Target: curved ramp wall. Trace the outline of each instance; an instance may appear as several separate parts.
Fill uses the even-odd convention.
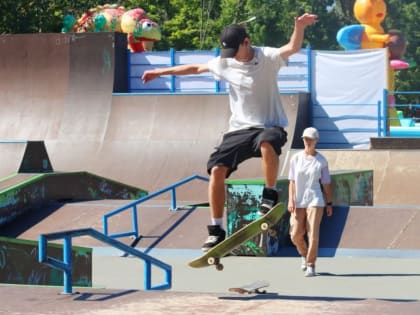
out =
[[[112,95],[113,88],[120,86],[119,91],[124,90],[121,80],[121,59],[126,49],[117,33],[87,33],[83,34],[33,34],[0,36],[0,73],[0,98],[2,102],[0,109],[0,141],[9,142],[36,140],[44,140],[51,161],[56,171],[87,171],[151,191],[156,190],[195,173],[206,175],[206,161],[227,128],[229,116],[227,95]],[[290,120],[288,145],[283,149],[285,153],[291,145],[299,106],[308,106],[309,94],[281,94]],[[16,165],[20,162],[22,146],[16,143],[8,147],[7,162],[2,164],[0,176],[4,177],[16,171]],[[257,158],[244,164],[233,177],[260,177],[260,162]],[[190,189],[187,196],[194,195],[200,190],[206,193],[205,182]]]

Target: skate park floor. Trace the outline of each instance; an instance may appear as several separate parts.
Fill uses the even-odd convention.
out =
[[[192,212],[182,211],[175,213],[166,207],[167,201],[155,201],[144,207],[143,214],[147,219],[153,216],[161,218],[157,221],[145,220],[151,224],[143,227],[143,232],[152,238],[160,234],[176,221],[178,226],[159,242],[146,239],[139,245],[140,249],[172,266],[173,281],[171,290],[159,291],[145,291],[143,285],[143,262],[131,256],[123,257],[119,250],[104,246],[83,237],[75,240],[76,245],[91,246],[93,250],[93,288],[73,287],[73,294],[62,294],[63,287],[45,287],[0,285],[0,314],[91,314],[212,314],[216,312],[223,314],[420,314],[420,251],[400,251],[395,256],[393,251],[351,250],[337,251],[335,257],[319,257],[317,263],[317,277],[305,278],[300,269],[300,257],[262,257],[230,256],[222,260],[224,271],[217,271],[214,267],[193,269],[187,265],[188,261],[200,255],[199,245],[205,238],[205,226],[209,211],[204,207]],[[100,230],[98,216],[127,201],[105,200],[101,201],[64,204],[40,222],[20,233],[19,237],[35,239],[41,229],[44,233],[63,229],[62,224],[68,228],[78,228],[81,221]],[[259,280],[267,280],[270,284],[265,295],[229,293],[229,288],[245,285]],[[159,270],[153,270],[152,281],[160,283],[164,277]],[[61,220],[68,216],[69,208],[74,217],[80,219],[71,221]],[[86,214],[94,208],[95,216]],[[141,245],[155,243],[153,248]],[[159,209],[167,210],[157,216]]]

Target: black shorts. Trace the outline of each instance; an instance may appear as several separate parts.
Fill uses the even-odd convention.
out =
[[[222,142],[210,156],[207,166],[208,175],[211,173],[211,169],[215,166],[225,166],[229,169],[227,177],[234,171],[235,171],[240,163],[252,157],[261,157],[260,145],[262,141],[266,141],[270,143],[278,155],[280,155],[282,146],[287,142],[287,132],[281,127],[270,127],[268,128],[249,128],[227,133],[223,136]]]

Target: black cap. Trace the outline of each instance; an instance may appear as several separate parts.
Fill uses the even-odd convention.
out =
[[[233,58],[236,54],[240,45],[248,35],[247,35],[245,27],[241,25],[229,25],[222,31],[220,39],[222,48],[220,56],[223,58]]]

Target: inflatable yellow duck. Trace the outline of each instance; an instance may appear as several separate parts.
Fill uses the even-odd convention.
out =
[[[389,41],[391,36],[389,34],[385,34],[381,24],[385,17],[387,8],[385,2],[382,0],[356,0],[353,9],[355,17],[360,24],[363,25],[364,29],[361,35],[360,48],[365,49],[384,48]]]
[[[356,24],[343,27],[337,34],[337,41],[345,50],[364,49],[375,49],[388,47],[390,59],[399,58],[404,53],[406,42],[400,33],[391,32],[385,33],[381,25],[386,16],[387,10],[386,3],[382,0],[356,0],[354,4],[353,10],[355,17],[360,24]],[[403,69],[409,67],[408,63],[402,61],[398,60],[390,60],[390,64],[388,67],[387,90],[391,91],[395,90],[394,69]],[[396,110],[392,107],[395,103],[395,99],[393,95],[388,95],[387,104],[388,102],[388,114],[391,119],[390,122],[391,125],[399,125],[399,121],[396,118]]]

